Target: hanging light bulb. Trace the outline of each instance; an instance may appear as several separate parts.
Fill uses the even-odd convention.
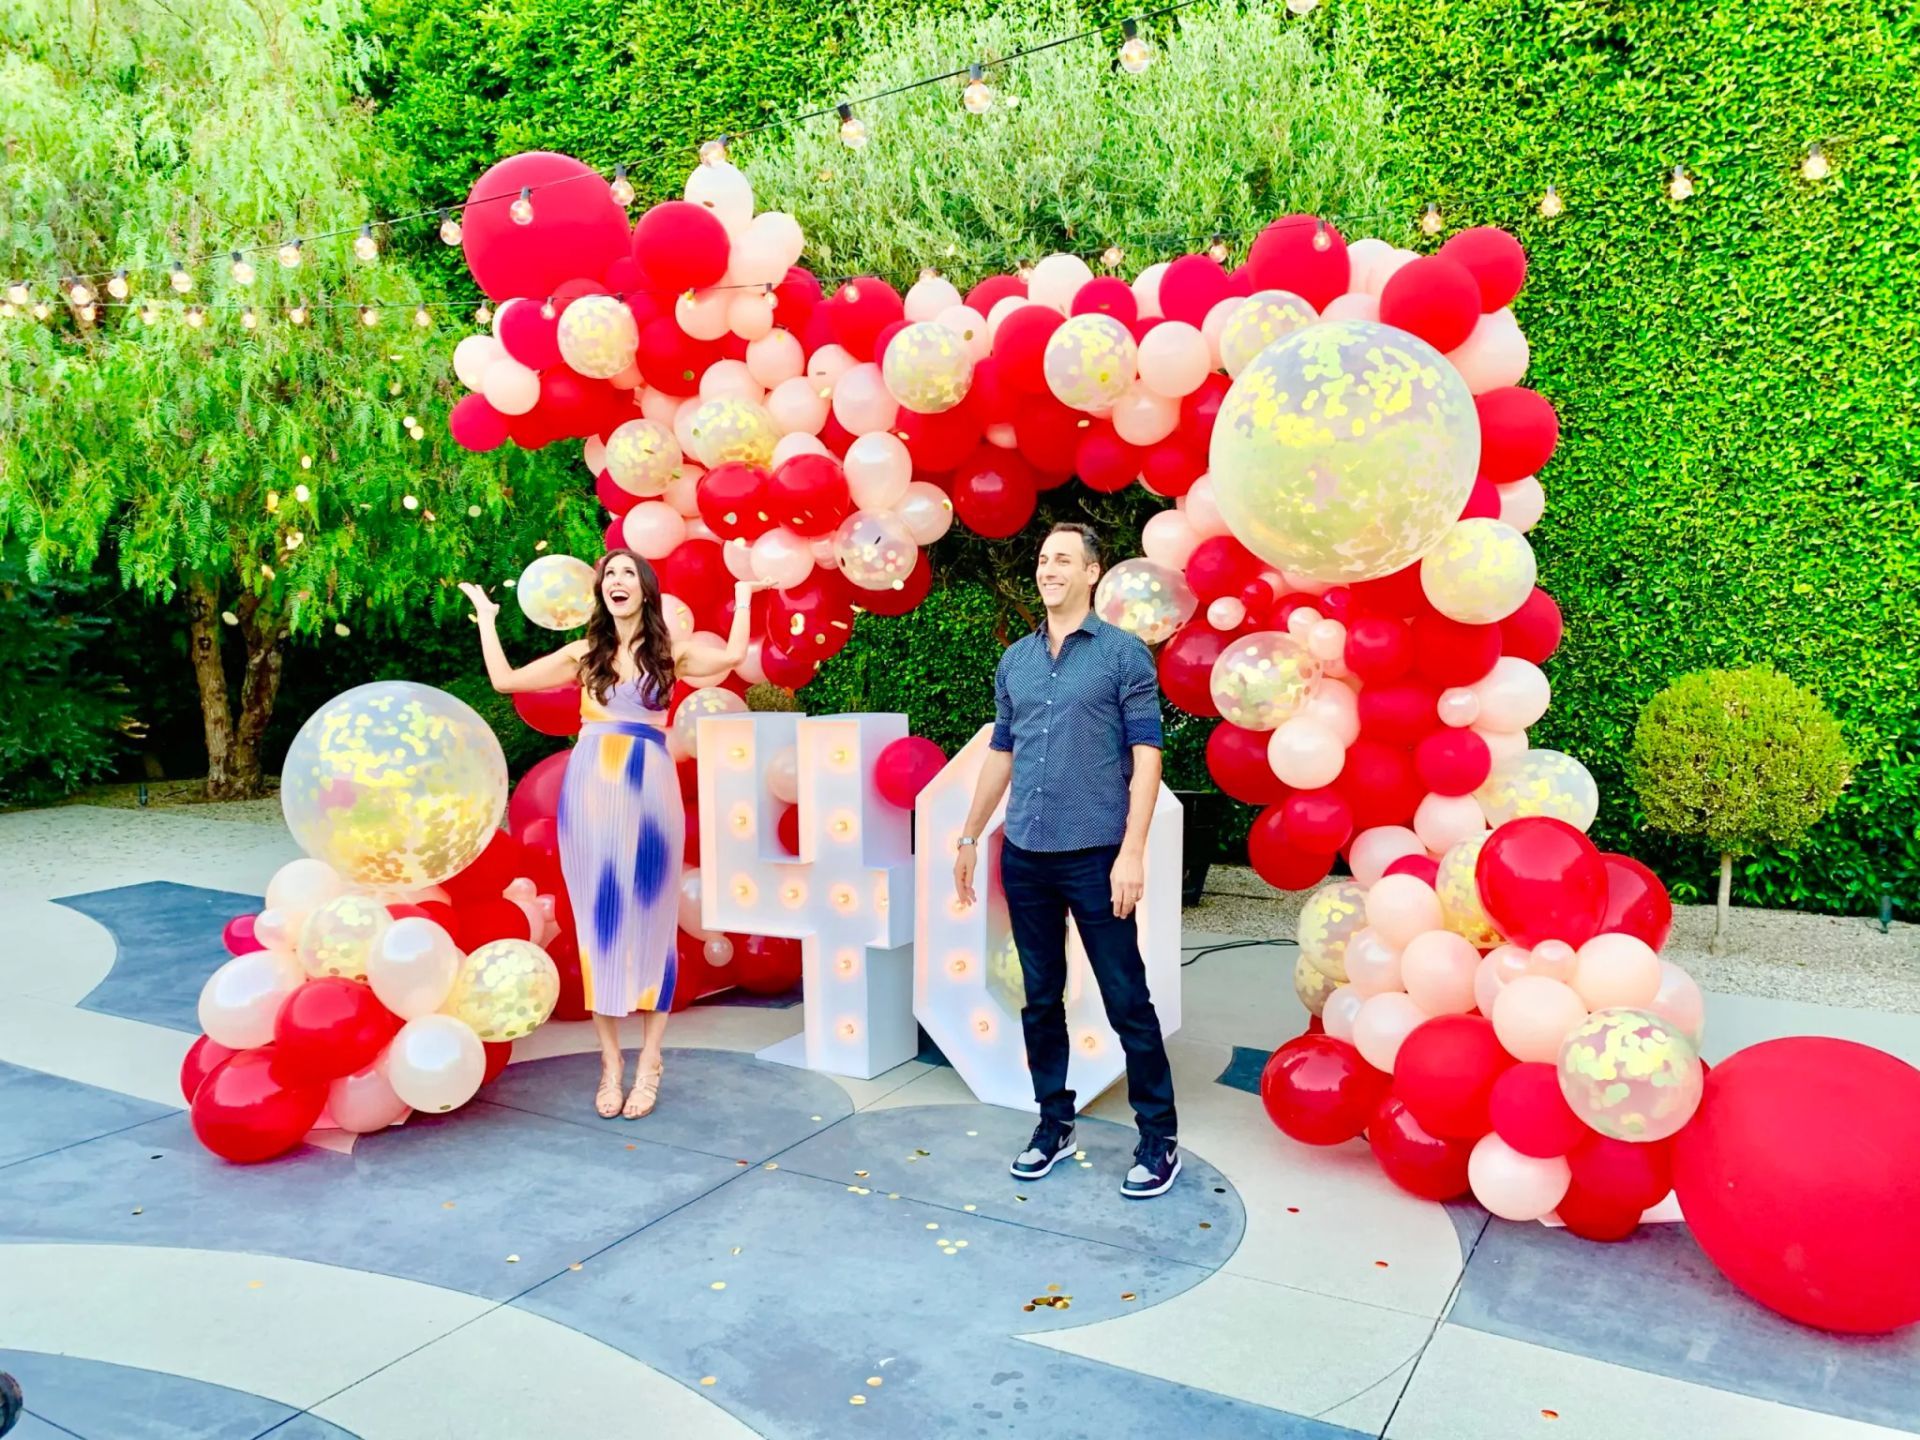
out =
[[[189,293],[193,288],[193,278],[181,262],[175,261],[172,265],[169,280],[170,286],[175,292],[183,295]]]
[[[108,282],[107,289],[111,297],[118,301],[126,301],[130,294],[130,282],[128,269],[122,268],[117,270]]]
[[[421,329],[430,328],[432,321],[431,313],[423,303],[415,309],[414,316],[414,324]]]
[[[851,104],[842,103],[837,106],[837,112],[840,118],[839,137],[844,145],[851,149],[858,150],[865,146],[869,137],[868,127],[862,120],[855,116]]]
[[[277,257],[281,266],[288,269],[299,268],[303,259],[303,241],[295,239],[284,243],[278,248]]]
[[[724,135],[704,141],[700,146],[698,151],[700,162],[705,165],[716,166],[728,162],[728,136]]]
[[[355,257],[364,262],[371,262],[377,259],[379,254],[379,247],[369,222],[362,225],[353,245]]]
[[[1124,252],[1116,245],[1109,245],[1102,254],[1101,262],[1107,269],[1118,269],[1124,260]]]
[[[71,277],[69,281],[68,295],[71,302],[75,307],[84,307],[90,304],[94,298],[92,290],[84,281],[77,277]]]
[[[82,322],[90,324],[96,320],[98,311],[94,303],[88,302],[78,307],[77,313]]]
[[[968,112],[975,115],[984,114],[992,107],[994,93],[984,80],[983,66],[978,63],[970,64],[968,82],[963,92],[963,104]]]
[[[188,307],[185,313],[185,319],[188,326],[196,330],[201,329],[205,322],[205,313],[202,307],[196,304]]]
[[[1138,75],[1148,69],[1154,58],[1152,48],[1138,33],[1138,25],[1134,19],[1128,18],[1123,23],[1123,43],[1119,50],[1116,62],[1120,68],[1130,74]]]
[[[613,199],[623,208],[631,206],[636,198],[636,192],[627,177],[627,167],[624,163],[615,166],[614,178],[611,183],[611,191]]]
[[[256,276],[255,268],[239,250],[230,252],[230,276],[235,283],[242,286],[249,286],[254,283]]]
[[[1437,236],[1444,230],[1444,220],[1436,202],[1428,202],[1419,223],[1421,231],[1427,236]]]
[[[523,226],[531,224],[534,218],[534,209],[531,198],[530,187],[522,186],[518,198],[510,206],[510,218],[514,224]]]
[[[1315,225],[1315,231],[1311,241],[1312,248],[1316,251],[1324,253],[1330,250],[1332,246],[1332,234],[1324,219],[1316,218]]]
[[[251,331],[257,330],[259,323],[259,316],[256,308],[252,306],[246,306],[242,312],[241,317],[241,323],[244,329]]]
[[[462,230],[459,220],[448,210],[442,209],[440,213],[439,236],[443,243],[449,246],[459,246],[462,238]]]
[[[45,321],[51,316],[51,307],[44,301],[36,301],[32,307],[32,314],[36,320]]]
[[[1035,270],[1032,264],[1023,260],[1018,265],[1016,269],[1016,278],[1023,284],[1030,284],[1034,276]]]
[[[12,319],[18,315],[18,307],[9,299],[0,299],[0,319]]]
[[[1552,219],[1562,214],[1564,210],[1564,204],[1554,185],[1548,183],[1539,203],[1539,212],[1543,218]]]
[[[1223,236],[1216,235],[1210,244],[1207,253],[1216,263],[1224,265],[1230,257],[1230,251]]]
[[[1686,200],[1694,194],[1694,186],[1683,165],[1676,165],[1672,170],[1667,190],[1670,199],[1677,202]]]
[[[1803,179],[1810,182],[1818,182],[1829,177],[1831,173],[1831,165],[1819,142],[1813,142],[1808,147],[1806,155],[1800,166],[1800,174]]]
[[[1298,17],[1303,17],[1309,14],[1318,7],[1319,0],[1286,0],[1286,7],[1290,13]]]
[[[288,321],[295,326],[303,326],[308,322],[309,311],[304,301],[297,301],[288,309]]]
[[[486,327],[491,325],[495,314],[486,303],[482,302],[473,313],[474,322],[479,326]]]
[[[372,328],[378,324],[380,316],[378,308],[371,305],[362,305],[359,309],[359,318],[364,327]]]
[[[17,280],[10,283],[7,289],[6,296],[9,301],[17,306],[24,307],[29,303],[31,296],[29,287],[23,282]]]
[[[150,299],[141,305],[138,312],[139,318],[144,325],[152,325],[157,322],[159,315],[158,306]]]

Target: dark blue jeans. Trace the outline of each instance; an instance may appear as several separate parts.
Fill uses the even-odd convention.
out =
[[[1111,875],[1118,847],[1049,853],[1031,852],[1003,842],[1000,875],[1024,977],[1026,1001],[1021,1014],[1034,1092],[1043,1118],[1067,1125],[1075,1116],[1075,1095],[1067,1086],[1070,1050],[1065,1008],[1067,917],[1071,914],[1088,955],[1109,1020],[1125,1051],[1130,1099],[1143,1137],[1174,1138],[1178,1132],[1172,1078],[1158,1019],[1150,997],[1134,916],[1119,920],[1112,910]]]

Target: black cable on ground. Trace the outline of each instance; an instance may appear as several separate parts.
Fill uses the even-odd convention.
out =
[[[1183,969],[1209,954],[1238,949],[1271,946],[1297,946],[1297,940],[1283,937],[1274,937],[1265,939],[1250,939],[1225,942],[1198,947],[1196,953],[1181,962]],[[1182,947],[1182,950],[1197,947]]]

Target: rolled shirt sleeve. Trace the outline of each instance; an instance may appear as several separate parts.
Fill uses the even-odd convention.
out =
[[[1157,671],[1152,655],[1144,643],[1133,637],[1127,637],[1133,641],[1122,648],[1118,689],[1125,743],[1129,746],[1150,746],[1159,750],[1163,744],[1160,693]]]
[[[1007,679],[1007,660],[1004,654],[996,670],[995,685],[996,714],[990,746],[994,750],[1011,754],[1014,745],[1013,732],[1013,707]]]

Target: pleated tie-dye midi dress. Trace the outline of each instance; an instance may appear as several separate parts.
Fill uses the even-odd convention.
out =
[[[663,713],[642,692],[643,680],[619,682],[603,705],[582,687],[582,729],[567,764],[557,820],[561,864],[575,918],[586,1006],[597,1014],[619,1017],[641,1010],[670,1010],[677,978],[678,882],[684,851],[684,811],[675,767],[666,747]]]

